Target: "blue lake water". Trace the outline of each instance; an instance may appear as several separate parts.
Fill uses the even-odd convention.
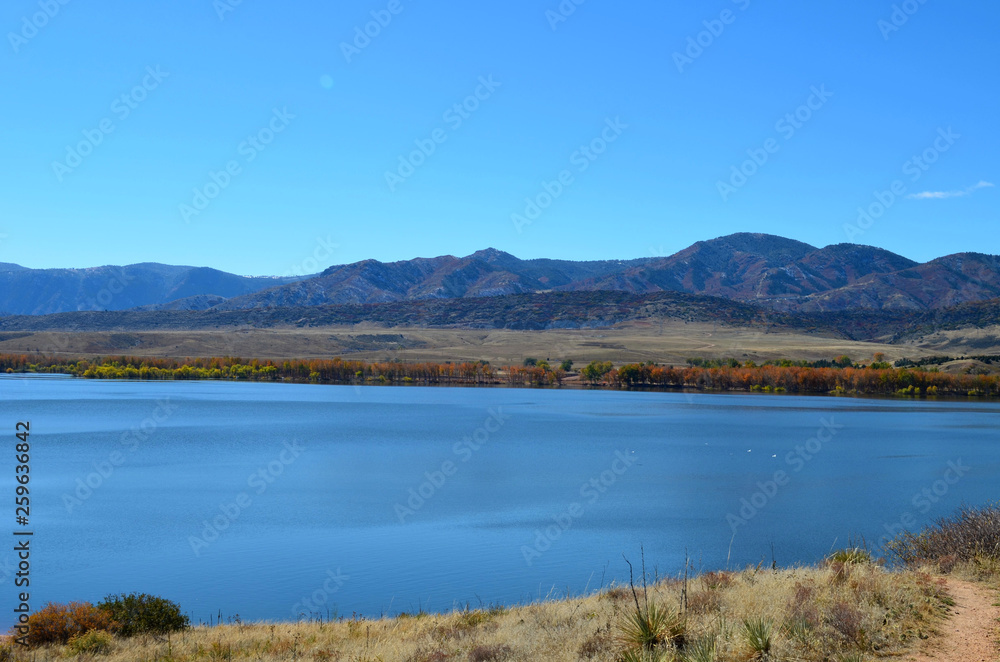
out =
[[[49,601],[98,600],[110,593],[140,591],[172,598],[197,622],[219,613],[248,620],[285,620],[303,612],[372,615],[498,602],[509,603],[580,592],[629,577],[623,554],[637,562],[643,546],[648,568],[670,576],[682,570],[686,553],[700,570],[775,560],[780,564],[812,561],[862,535],[872,546],[903,521],[921,527],[963,503],[982,504],[998,497],[1000,406],[991,403],[906,401],[816,397],[483,388],[355,387],[209,382],[105,382],[36,377],[0,377],[0,432],[9,436],[2,488],[7,537],[14,529],[14,433],[17,420],[31,423],[31,604],[34,609]],[[16,554],[0,551],[0,626],[9,627],[15,599]]]

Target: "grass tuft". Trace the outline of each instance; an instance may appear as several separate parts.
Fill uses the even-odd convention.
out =
[[[870,552],[866,549],[858,547],[853,547],[835,551],[831,555],[827,557],[828,562],[837,562],[845,564],[869,564],[873,562]]]
[[[621,626],[621,639],[626,647],[637,650],[649,651],[668,646],[683,646],[685,631],[684,620],[676,611],[653,603],[648,606],[645,611],[637,607],[630,612]]]
[[[671,662],[672,656],[666,651],[654,651],[630,649],[621,653],[617,659],[618,662]]]
[[[683,662],[715,662],[716,658],[716,642],[714,636],[707,636],[697,640],[686,648],[682,655]]]
[[[772,650],[774,634],[774,625],[770,620],[758,617],[756,618],[745,618],[743,621],[743,636],[753,652],[754,659],[763,660],[767,660]]]
[[[501,662],[511,659],[514,654],[513,650],[510,646],[503,644],[497,644],[485,646],[481,645],[476,647],[469,652],[468,658],[469,662]]]

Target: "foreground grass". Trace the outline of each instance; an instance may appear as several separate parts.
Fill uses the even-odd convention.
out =
[[[232,660],[303,660],[356,662],[547,661],[679,660],[696,662],[765,660],[847,661],[870,660],[896,655],[934,633],[951,602],[938,579],[916,570],[891,571],[850,555],[830,560],[821,566],[783,570],[753,569],[731,573],[708,573],[687,582],[667,581],[644,588],[615,587],[593,596],[520,606],[437,615],[419,614],[388,619],[274,624],[240,624],[194,628],[166,637],[145,636],[126,639],[97,636],[65,646],[42,647],[31,651],[7,650],[7,659],[53,660],[79,657],[110,662]]]

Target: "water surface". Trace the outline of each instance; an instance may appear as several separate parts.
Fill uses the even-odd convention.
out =
[[[981,503],[997,497],[999,408],[995,403],[562,390],[323,386],[218,382],[115,382],[2,376],[0,383],[0,430],[8,430],[12,444],[4,484],[10,496],[6,515],[13,526],[13,435],[16,421],[29,419],[32,427],[32,607],[48,601],[99,600],[108,593],[140,591],[176,599],[197,622],[217,613],[249,619],[288,619],[303,611],[372,615],[496,602],[510,603],[588,590],[629,576],[622,554],[637,562],[642,545],[649,568],[668,575],[681,571],[686,553],[699,568],[710,569],[761,562],[813,562],[854,535],[875,543],[908,515],[920,527],[964,502]],[[0,553],[0,601],[5,627],[14,601],[14,553]]]

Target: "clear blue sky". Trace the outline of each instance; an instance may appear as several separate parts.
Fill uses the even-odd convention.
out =
[[[884,247],[920,261],[966,249],[1000,254],[997,120],[1000,4],[911,0],[893,19],[893,2],[775,3],[752,0],[682,2],[588,0],[557,22],[560,0],[492,2],[363,1],[278,3],[261,0],[174,0],[162,3],[98,0],[6,0],[0,10],[0,118],[0,260],[32,267],[81,267],[149,261],[210,266],[242,274],[280,274],[318,257],[318,267],[370,258],[394,260],[443,254],[464,255],[489,245],[525,258],[604,259],[669,254],[699,240],[745,230],[785,235],[820,246],[850,240]],[[511,220],[544,192],[543,181],[559,193],[530,225]],[[880,217],[858,223],[858,208],[878,204],[874,192],[893,190]],[[419,141],[435,149],[413,172],[397,170]],[[745,182],[730,177],[749,156],[768,157]],[[368,25],[375,37],[344,54],[374,13],[388,25]],[[237,174],[215,177],[228,185],[216,191],[211,177],[231,164]],[[216,195],[203,210],[194,188]],[[907,163],[927,150],[934,163]],[[577,151],[595,141],[592,159]]]

